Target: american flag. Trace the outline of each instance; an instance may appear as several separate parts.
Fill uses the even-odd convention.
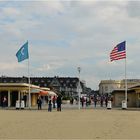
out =
[[[126,57],[126,52],[125,45],[125,41],[120,43],[115,47],[114,48],[111,52],[110,55],[110,60],[112,61],[121,59],[125,59]]]

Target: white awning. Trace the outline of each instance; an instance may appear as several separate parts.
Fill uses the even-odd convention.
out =
[[[52,96],[56,96],[57,94],[56,93],[52,91],[48,91],[48,95]]]

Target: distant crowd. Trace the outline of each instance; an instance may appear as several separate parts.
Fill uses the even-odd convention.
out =
[[[61,95],[57,95],[59,96],[47,96],[46,101],[48,105],[48,112],[51,112],[52,110],[53,107],[54,109],[57,108],[57,111],[61,111],[62,98]],[[42,109],[42,105],[43,101],[41,96],[39,94],[37,101],[38,106],[38,110],[41,110]]]
[[[97,105],[97,104],[101,106],[99,107],[103,107],[103,106],[107,107],[108,103],[108,101],[113,101],[113,98],[111,96],[107,95],[96,95],[88,97],[86,96],[82,96],[80,99],[80,103],[82,108],[88,107],[90,105],[94,105],[95,109]],[[61,111],[62,97],[61,95],[57,96],[47,96],[46,101],[48,105],[48,111],[51,112],[52,110],[53,109],[57,108],[57,111]],[[40,95],[37,100],[38,108],[38,110],[41,110],[42,108],[42,99]],[[70,100],[70,104],[72,105],[75,104],[73,103],[78,104],[79,100],[78,102],[78,98],[71,97]]]
[[[96,95],[88,97],[84,96],[80,98],[80,101],[82,108],[87,107],[92,104],[94,104],[94,107],[96,107],[98,103],[102,108],[103,106],[107,107],[108,101],[113,101],[113,98],[111,96],[105,95]],[[75,101],[78,105],[78,101],[77,98],[72,98],[71,96],[70,100],[70,104],[73,104]]]
[[[101,106],[102,108],[103,106],[107,107],[108,103],[108,101],[113,101],[113,98],[111,96],[105,95],[95,95],[93,96],[82,96],[80,99],[80,103],[82,108],[88,107],[90,105],[94,105],[95,109],[96,108],[97,104]],[[62,99],[63,99],[61,95],[57,95],[52,96],[45,96],[45,102],[46,102],[48,106],[47,105],[48,109],[48,112],[50,112],[54,109],[57,109],[57,111],[61,111],[62,107],[61,109]],[[39,95],[37,99],[37,102],[38,110],[42,110],[42,108],[44,101],[44,97],[40,95]],[[71,97],[70,99],[70,103],[71,105],[76,104],[78,104],[78,98]],[[7,105],[7,99],[5,95],[2,100],[2,107],[6,107]],[[26,106],[27,99],[27,95],[26,98],[24,96],[23,98],[25,105],[26,108],[27,104]]]

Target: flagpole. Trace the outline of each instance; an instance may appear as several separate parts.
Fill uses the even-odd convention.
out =
[[[80,104],[81,100],[79,99],[81,99],[80,86],[80,75],[81,67],[76,68],[78,69],[79,76],[78,89],[78,108],[80,111]]]
[[[28,78],[29,90],[29,110],[31,107],[31,100],[30,87],[30,77],[29,64],[29,58],[28,60]]]
[[[29,95],[28,93],[29,97],[28,100],[29,98],[29,100],[28,104],[30,105],[28,105],[30,110],[31,106],[31,99],[30,86],[30,66],[29,68],[30,64],[29,57],[28,59],[28,78],[29,90],[28,88],[29,92]],[[27,40],[27,42],[28,42],[28,41]]]
[[[16,54],[16,56],[18,60],[18,62],[22,62],[23,60],[28,59],[28,77],[29,91],[29,95],[28,93],[29,97],[28,95],[29,99],[28,97],[29,102],[28,105],[30,109],[31,105],[31,101],[30,88],[30,77],[29,64],[29,59],[28,46],[28,41],[23,45],[22,46],[18,51]]]
[[[125,60],[125,97],[126,107],[127,109],[127,77],[126,72],[127,74],[126,65],[126,57]]]

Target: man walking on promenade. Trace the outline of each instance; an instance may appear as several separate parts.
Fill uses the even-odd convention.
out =
[[[42,108],[42,100],[40,95],[39,94],[37,101],[38,106],[38,110],[41,110]]]
[[[61,106],[62,100],[60,95],[58,95],[57,100],[57,111],[61,111]]]
[[[48,112],[51,112],[52,110],[52,101],[51,97],[49,97],[48,104]]]

